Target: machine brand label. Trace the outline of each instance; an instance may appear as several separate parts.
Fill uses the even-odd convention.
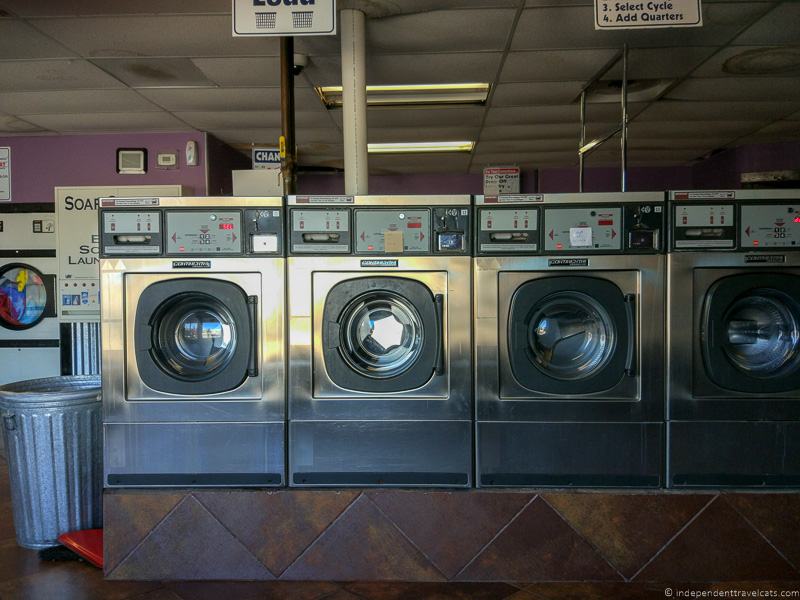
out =
[[[744,260],[745,263],[786,263],[786,255],[753,255],[745,255]]]
[[[296,204],[354,204],[354,196],[296,196]]]
[[[382,268],[391,267],[395,268],[398,267],[398,260],[394,259],[362,259],[360,264],[362,268],[369,267],[384,267]]]
[[[154,197],[146,198],[142,198],[101,198],[100,203],[101,207],[128,207],[151,206],[159,206],[159,198]]]
[[[484,204],[507,203],[542,203],[545,197],[541,194],[503,194],[499,195],[484,196]]]
[[[694,191],[690,192],[674,192],[673,198],[676,200],[703,200],[726,199],[735,199],[735,191]]]
[[[552,258],[548,260],[548,267],[589,267],[589,258]]]
[[[176,268],[189,269],[211,269],[211,260],[177,260],[172,262],[172,267],[178,269]]]

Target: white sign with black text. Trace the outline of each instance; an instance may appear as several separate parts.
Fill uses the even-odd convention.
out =
[[[252,169],[281,169],[281,160],[279,150],[277,147],[254,147],[252,150]]]
[[[647,28],[692,27],[702,26],[702,11],[701,0],[659,0],[637,1],[595,0],[594,12],[595,24],[595,29],[636,29]]]
[[[520,168],[517,166],[510,165],[508,166],[495,166],[483,168],[483,194],[494,196],[509,194],[520,194]]]
[[[0,201],[11,201],[11,147],[0,147]]]
[[[336,35],[336,11],[335,0],[233,0],[232,36],[293,36],[316,35]]]
[[[55,197],[58,241],[57,250],[59,265],[59,291],[57,295],[59,317],[64,321],[89,321],[99,319],[99,257],[98,210],[101,197],[151,197],[184,195],[181,185],[162,185],[157,186],[111,186],[55,187]]]

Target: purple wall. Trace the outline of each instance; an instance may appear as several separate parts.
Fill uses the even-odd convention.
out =
[[[741,173],[764,171],[787,170],[795,170],[800,169],[800,142],[785,142],[781,143],[745,145],[721,152],[693,166],[693,175],[694,185],[699,188],[730,188],[737,189],[741,187],[740,178]]]
[[[151,133],[0,137],[0,146],[11,146],[11,188],[12,202],[53,202],[55,186],[135,185],[156,184],[179,184],[187,187],[186,193],[206,194],[205,135],[201,131],[175,133]],[[116,148],[146,148],[148,152],[148,169],[146,175],[121,175],[116,172]],[[180,168],[168,170],[155,169],[156,155],[160,151],[178,151]],[[184,151],[187,140],[197,141],[199,151],[199,165],[194,167],[185,166]]]

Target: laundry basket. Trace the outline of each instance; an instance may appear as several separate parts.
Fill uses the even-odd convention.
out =
[[[58,535],[69,531],[101,527],[101,499],[102,486],[100,378],[96,376],[68,376],[21,381],[0,387],[0,417],[9,468],[13,518],[18,544],[27,548],[38,549],[58,545]]]

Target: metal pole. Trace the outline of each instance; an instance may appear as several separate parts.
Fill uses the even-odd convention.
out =
[[[285,156],[282,161],[283,167],[284,188],[286,194],[296,194],[296,154],[295,121],[294,78],[294,50],[293,37],[280,37],[280,50],[281,112],[281,122],[283,142],[285,150]]]
[[[586,91],[582,90],[580,97],[580,143],[579,148],[583,148],[586,142]],[[579,192],[584,192],[584,187],[585,153],[579,150]]]
[[[367,124],[366,114],[367,110],[365,66],[365,16],[363,12],[351,9],[341,10],[341,62],[342,72],[343,124],[345,180],[345,194],[350,195],[368,194]]]
[[[621,191],[626,192],[628,187],[627,174],[628,134],[628,113],[627,102],[628,72],[628,45],[624,43],[623,50],[623,66],[622,81],[621,104],[622,113],[621,134]]]

